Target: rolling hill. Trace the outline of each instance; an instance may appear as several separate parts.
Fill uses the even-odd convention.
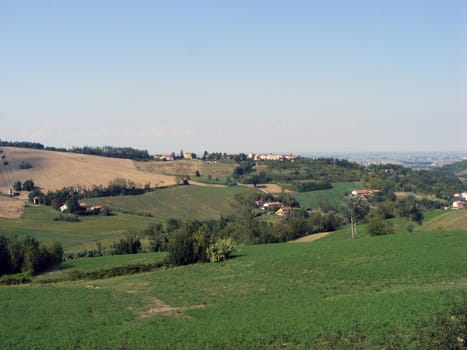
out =
[[[119,178],[129,179],[141,187],[148,182],[152,186],[167,186],[176,184],[174,176],[150,173],[138,170],[132,160],[112,158],[80,154],[11,147],[2,147],[4,158],[0,166],[0,192],[7,193],[15,181],[24,181],[31,178],[42,191],[54,190],[69,186],[80,185],[88,187],[95,185],[106,185],[112,180]],[[20,165],[23,161],[32,165],[31,169],[20,169]]]

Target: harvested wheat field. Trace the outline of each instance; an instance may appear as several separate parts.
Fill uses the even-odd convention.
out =
[[[5,196],[0,196],[0,218],[20,218],[24,211],[24,199],[13,198]]]
[[[132,160],[112,158],[80,154],[10,147],[2,147],[4,158],[0,166],[0,192],[7,193],[16,180],[23,182],[28,179],[32,179],[36,185],[43,191],[54,190],[68,186],[81,185],[89,188],[93,185],[107,185],[112,179],[121,178],[133,181],[139,188],[150,182],[151,187],[175,185],[175,177],[166,175],[152,174],[138,170]],[[30,163],[33,167],[29,169],[19,169],[22,162]]]

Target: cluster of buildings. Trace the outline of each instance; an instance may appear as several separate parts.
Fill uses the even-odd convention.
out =
[[[176,159],[176,158],[175,154],[173,153],[169,154],[157,154],[153,156],[154,160],[159,161],[172,161]],[[177,157],[177,159],[183,159],[190,160],[197,159],[197,154],[195,153],[189,152],[185,152],[179,157]]]
[[[100,214],[101,210],[102,210],[102,206],[98,205],[93,205],[95,206],[88,207],[86,203],[79,203],[79,209],[80,213],[91,215],[95,215]],[[69,211],[67,204],[63,204],[63,205],[59,207],[60,212],[65,213]]]
[[[279,216],[286,216],[290,215],[293,211],[297,209],[298,208],[288,207],[284,206],[284,204],[278,201],[274,201],[268,202],[260,200],[257,200],[255,203],[257,208],[266,211],[270,213],[274,213]]]
[[[292,154],[287,155],[285,154],[275,154],[271,153],[267,154],[260,154],[248,153],[247,158],[255,161],[266,160],[282,161],[285,160],[293,161],[299,157]]]
[[[352,197],[353,196],[367,197],[375,194],[380,193],[380,190],[372,189],[364,189],[360,190],[353,190],[351,193]]]
[[[467,192],[462,192],[464,193],[455,193],[454,196],[454,200],[452,204],[452,208],[455,209],[463,209],[467,208]]]

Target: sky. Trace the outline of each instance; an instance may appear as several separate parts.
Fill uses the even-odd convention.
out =
[[[90,146],[127,146],[159,153],[183,150],[187,152],[328,152],[467,151],[467,0],[305,0],[168,1],[72,0],[48,1],[0,0],[0,140],[32,141],[55,147]]]

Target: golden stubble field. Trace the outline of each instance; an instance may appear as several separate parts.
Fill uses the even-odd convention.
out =
[[[6,195],[16,180],[23,182],[28,179],[32,179],[36,185],[43,191],[60,189],[66,186],[82,185],[89,188],[93,185],[107,185],[112,179],[121,178],[130,180],[140,187],[147,183],[154,187],[175,185],[176,181],[174,176],[150,173],[138,170],[132,160],[102,157],[89,155],[10,147],[2,147],[4,158],[0,164],[0,192]],[[18,169],[22,161],[32,164],[32,169]],[[7,161],[8,165],[3,164]]]

